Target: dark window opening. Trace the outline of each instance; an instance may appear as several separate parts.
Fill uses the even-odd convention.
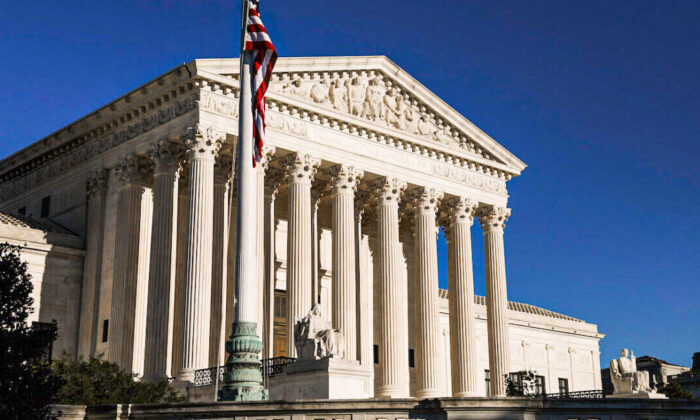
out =
[[[54,324],[53,323],[39,322],[32,322],[32,328],[37,330],[46,329],[52,329]],[[52,353],[53,341],[47,345],[46,349],[44,349],[44,353],[42,357],[42,360],[50,362],[52,359]]]
[[[102,343],[106,343],[108,341],[109,325],[109,320],[107,319],[106,318],[103,322],[102,341]]]
[[[544,376],[536,376],[535,385],[535,391],[537,395],[542,395],[546,394],[546,391],[545,380]]]
[[[490,396],[491,395],[490,388],[490,370],[485,370],[485,380],[486,392],[486,396]]]
[[[26,206],[24,206],[18,209],[18,214],[22,215],[26,215]]]
[[[569,392],[568,379],[566,378],[559,378],[558,381],[559,393],[562,394],[568,394]]]
[[[415,349],[409,349],[408,358],[408,360],[409,368],[413,368],[415,367],[414,350]]]
[[[379,350],[378,345],[374,344],[373,347],[373,356],[374,364],[378,364],[379,362]]]
[[[41,209],[40,217],[44,218],[49,216],[50,210],[51,196],[44,196],[46,197],[42,198]]]

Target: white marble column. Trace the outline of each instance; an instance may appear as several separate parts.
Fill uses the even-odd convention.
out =
[[[177,240],[176,249],[176,268],[174,301],[170,307],[170,318],[172,325],[172,333],[169,339],[168,349],[169,353],[169,366],[170,377],[178,378],[181,367],[182,346],[183,336],[185,275],[188,215],[189,211],[188,203],[189,191],[189,183],[188,168],[183,167],[183,171],[179,179],[178,186]]]
[[[311,245],[312,234],[311,229],[311,184],[320,160],[306,154],[296,153],[285,157],[289,187],[287,265],[287,278],[286,285],[287,289],[288,345],[288,356],[296,358],[296,350],[294,344],[294,321],[296,317],[300,319],[308,313],[312,304],[311,276],[312,272]]]
[[[84,260],[83,277],[81,292],[80,317],[78,345],[78,355],[86,359],[95,355],[98,326],[99,296],[101,281],[103,242],[105,219],[105,207],[108,179],[108,170],[102,169],[94,173],[87,181],[87,211],[86,234],[86,251]]]
[[[265,259],[264,268],[265,281],[264,286],[264,311],[265,313],[262,339],[263,343],[263,354],[262,358],[272,358],[274,355],[274,297],[276,278],[275,237],[276,222],[275,219],[275,203],[279,188],[279,184],[283,179],[283,171],[277,168],[268,167],[265,174],[264,197],[264,255]]]
[[[377,240],[377,253],[376,264],[378,264],[379,302],[380,313],[378,314],[379,332],[378,348],[379,352],[379,373],[376,381],[375,398],[399,398],[408,397],[409,384],[408,359],[408,332],[406,292],[407,285],[403,278],[400,261],[399,236],[399,201],[406,184],[395,178],[378,179],[376,184]]]
[[[170,141],[162,141],[149,150],[149,155],[154,162],[153,213],[149,282],[147,301],[146,328],[144,358],[144,381],[158,382],[169,378],[168,347],[172,333],[171,308],[175,293],[175,271],[177,239],[178,187],[182,159],[184,151],[181,145]]]
[[[510,209],[493,206],[481,208],[477,212],[484,236],[486,287],[487,320],[490,378],[491,397],[504,396],[506,391],[505,375],[510,374],[510,359],[507,290],[503,235],[505,223],[510,215]]]
[[[258,216],[256,220],[257,224],[256,235],[257,256],[259,269],[257,270],[258,282],[258,320],[256,324],[257,334],[261,341],[263,342],[262,359],[267,358],[266,353],[269,347],[266,332],[268,322],[267,315],[270,309],[270,305],[268,293],[269,289],[266,283],[266,272],[265,268],[266,260],[265,248],[266,236],[265,224],[266,200],[266,175],[269,169],[270,163],[275,151],[275,147],[263,146],[261,153],[260,168],[256,171],[257,179],[256,208]]]
[[[214,213],[213,221],[212,266],[211,307],[209,362],[209,367],[220,366],[225,357],[222,353],[223,345],[225,341],[225,333],[222,333],[222,327],[225,323],[226,298],[225,294],[227,279],[227,267],[229,220],[229,195],[231,183],[232,169],[233,162],[230,156],[218,156],[214,166],[214,199],[213,203]]]
[[[149,278],[150,266],[151,234],[153,211],[153,193],[152,188],[146,188],[141,203],[140,251],[138,261],[138,270],[135,317],[134,328],[134,339],[132,344],[133,350],[133,364],[132,371],[142,377],[144,364],[146,333],[146,320],[148,301]]]
[[[195,370],[208,367],[211,302],[212,263],[213,209],[214,163],[219,148],[224,139],[224,135],[211,129],[199,126],[191,129],[185,138],[190,168],[189,175],[189,209],[184,303],[183,341],[180,380],[193,381]]]
[[[363,172],[347,165],[338,165],[331,168],[332,184],[332,289],[332,323],[333,327],[341,330],[343,334],[345,353],[344,357],[349,360],[357,360],[357,314],[356,309],[358,304],[356,292],[356,245],[354,207],[354,197],[359,180],[363,176]]]
[[[471,237],[471,227],[473,223],[473,213],[477,204],[476,200],[460,197],[453,197],[443,201],[447,214],[445,234],[447,239],[448,255],[449,324],[450,332],[452,397],[467,397],[476,395],[481,391],[478,387],[478,365],[475,318],[475,307]]]
[[[110,318],[109,349],[110,361],[117,363],[121,368],[131,372],[133,368],[137,290],[139,274],[139,255],[148,251],[141,242],[142,212],[142,202],[146,187],[150,182],[152,166],[149,159],[133,155],[121,159],[114,169],[117,179],[120,183],[116,226],[114,268],[112,290],[112,305]]]
[[[428,188],[418,188],[413,195],[413,201],[415,232],[414,248],[415,256],[415,281],[416,347],[416,357],[417,377],[416,398],[433,398],[442,396],[442,355],[440,350],[439,303],[438,269],[437,264],[437,239],[436,212],[437,206],[442,197],[442,193]]]

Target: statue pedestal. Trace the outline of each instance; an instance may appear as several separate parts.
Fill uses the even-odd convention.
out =
[[[639,391],[632,391],[634,392],[621,393],[617,394],[607,395],[606,398],[619,399],[667,399],[666,395],[655,392]]]
[[[325,357],[327,358],[297,361],[284,367],[284,372],[269,378],[269,399],[273,401],[278,400],[321,399],[367,399],[372,397],[372,373],[361,367],[358,361],[351,361],[343,359]]]

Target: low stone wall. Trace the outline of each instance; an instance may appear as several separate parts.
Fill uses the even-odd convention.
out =
[[[351,400],[279,402],[201,403],[100,406],[93,407],[57,406],[63,413],[59,419],[102,420],[159,420],[170,419],[177,420],[222,419],[287,420],[401,420],[414,419],[437,420],[483,420],[487,419],[508,420],[660,420],[700,420],[700,401],[645,400],[633,399],[624,400],[590,399],[551,400],[512,398],[493,399],[485,398],[446,398],[420,401],[413,399],[379,400]]]

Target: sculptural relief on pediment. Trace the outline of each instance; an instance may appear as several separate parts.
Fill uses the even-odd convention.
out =
[[[441,144],[462,148],[488,159],[495,160],[465,135],[438,116],[410,94],[379,72],[367,71],[361,72],[282,73],[274,74],[269,91],[302,100],[341,113],[368,120],[420,138],[428,139]]]

